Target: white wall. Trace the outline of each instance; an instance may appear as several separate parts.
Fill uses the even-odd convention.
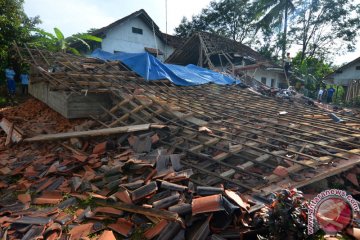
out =
[[[356,70],[356,66],[359,66],[360,68],[360,61],[356,61],[358,62],[355,62],[344,69],[342,71],[344,72],[340,73],[334,73],[333,77],[334,79],[334,84],[339,85],[348,86],[350,81],[360,79],[360,70]]]
[[[156,45],[153,32],[151,28],[147,25],[139,18],[135,18],[129,20],[114,27],[110,29],[105,33],[106,35],[102,42],[102,50],[109,52],[114,53],[114,51],[119,51],[131,53],[138,53],[145,52],[144,47],[152,48],[156,48]],[[157,48],[164,53],[164,55],[160,55],[159,59],[163,60],[175,50],[171,47],[166,45],[159,37],[155,35],[156,36]],[[132,32],[132,27],[139,28],[143,30],[143,34],[137,34]]]
[[[259,68],[255,70],[250,70],[246,71],[246,74],[254,78],[258,81],[261,82],[262,78],[265,77],[266,79],[266,85],[270,87],[271,87],[271,79],[275,79],[275,83],[274,87],[277,88],[279,87],[279,83],[286,83],[286,80],[284,74],[279,73],[271,71],[268,71],[264,69]]]

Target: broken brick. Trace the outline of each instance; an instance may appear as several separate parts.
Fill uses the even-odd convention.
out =
[[[31,198],[30,194],[24,193],[26,194],[19,194],[17,197],[19,201],[25,204],[31,202]]]
[[[285,167],[281,166],[277,166],[274,170],[273,172],[276,176],[277,175],[281,177],[285,177],[289,175],[287,174],[289,174],[287,169]]]
[[[106,151],[107,141],[100,143],[96,145],[95,146],[93,150],[93,154],[104,154]]]

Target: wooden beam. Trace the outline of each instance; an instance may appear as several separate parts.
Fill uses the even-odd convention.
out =
[[[72,132],[63,133],[39,135],[31,138],[24,139],[25,142],[29,142],[48,141],[60,140],[79,137],[89,137],[104,136],[117,134],[122,133],[126,133],[140,131],[148,130],[153,126],[150,124],[142,124],[140,125],[136,125],[120,127],[95,130]],[[156,127],[159,125],[155,125]]]

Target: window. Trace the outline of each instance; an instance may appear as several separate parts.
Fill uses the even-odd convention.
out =
[[[360,66],[356,66],[356,70],[360,70]]]
[[[143,34],[143,30],[139,28],[132,27],[132,32],[136,34]]]
[[[262,76],[261,81],[263,84],[266,84],[266,79],[267,78],[263,77]]]
[[[275,79],[271,79],[271,87],[274,88],[275,86]]]

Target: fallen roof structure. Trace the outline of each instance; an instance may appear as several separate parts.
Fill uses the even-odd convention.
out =
[[[54,88],[71,91],[80,94],[90,91],[106,91],[111,94],[115,102],[114,106],[105,110],[107,116],[96,119],[101,126],[112,127],[152,123],[167,125],[172,130],[162,141],[165,146],[169,146],[186,155],[182,162],[198,172],[202,183],[206,185],[213,185],[221,180],[239,186],[242,191],[250,190],[256,192],[262,191],[266,194],[282,187],[284,182],[295,187],[302,186],[352,167],[360,161],[360,151],[358,142],[360,135],[360,119],[342,115],[343,122],[335,123],[327,112],[315,108],[284,102],[254,94],[246,89],[242,89],[236,86],[203,85],[199,86],[181,87],[162,82],[148,82],[128,71],[120,64],[102,62],[87,69],[86,59],[65,54],[57,54],[27,48],[18,50],[23,58],[28,59],[36,68],[49,69],[56,63],[62,68],[61,72],[40,71],[41,79],[50,83]],[[301,179],[301,173],[310,169],[319,169],[312,179]],[[278,176],[277,171],[281,165],[286,170],[287,180],[283,181],[284,176]],[[247,180],[237,180],[232,177],[237,173],[247,176]],[[330,167],[333,161],[339,161],[336,167]]]
[[[194,34],[177,49],[174,53],[170,55],[166,62],[180,65],[193,64],[206,67],[211,69],[215,68],[216,63],[220,63],[224,65],[234,65],[233,58],[243,59],[252,62],[268,62],[268,59],[264,58],[261,54],[257,52],[245,45],[227,38],[218,35],[205,32],[199,32]]]
[[[277,100],[252,93],[237,86],[206,85],[185,87],[175,86],[164,81],[148,82],[129,71],[120,63],[99,62],[62,53],[54,53],[25,47],[17,49],[22,58],[38,70],[36,81],[47,81],[52,89],[83,95],[87,92],[107,92],[111,97],[113,104],[108,108],[104,107],[105,114],[81,126],[80,131],[34,137],[45,143],[33,146],[24,144],[35,140],[24,136],[24,143],[14,146],[21,150],[14,155],[13,149],[2,152],[0,188],[7,187],[9,191],[1,196],[0,213],[7,213],[6,217],[0,218],[0,224],[11,229],[5,233],[13,238],[49,235],[58,237],[66,233],[74,240],[107,229],[103,233],[115,239],[112,232],[128,237],[136,233],[136,229],[143,229],[146,239],[203,239],[210,235],[215,239],[248,237],[264,230],[246,222],[263,206],[268,194],[285,187],[300,187],[352,168],[360,162],[360,122],[358,118],[342,115],[339,123],[334,122],[328,113],[319,109]],[[97,137],[94,142],[89,137],[105,133],[111,135],[106,131],[118,131],[106,139]],[[69,138],[72,145],[50,141]],[[12,135],[11,129],[19,130],[17,126],[10,123],[6,132]],[[80,206],[92,199],[97,205]],[[14,189],[23,193],[14,200]],[[71,206],[78,206],[72,212],[63,210]],[[37,209],[36,205],[50,205],[43,209]],[[55,67],[55,72],[45,71]]]
[[[264,74],[265,78],[270,72],[272,77],[279,74],[284,77],[278,77],[284,84],[285,82],[289,85],[284,75],[284,69],[248,46],[238,42],[219,35],[205,32],[199,32],[194,34],[171,54],[166,60],[167,63],[182,65],[193,64],[201,67],[205,67],[214,70],[216,69],[241,78],[246,78],[250,85],[259,85],[260,79],[255,80],[255,74],[260,71]]]

